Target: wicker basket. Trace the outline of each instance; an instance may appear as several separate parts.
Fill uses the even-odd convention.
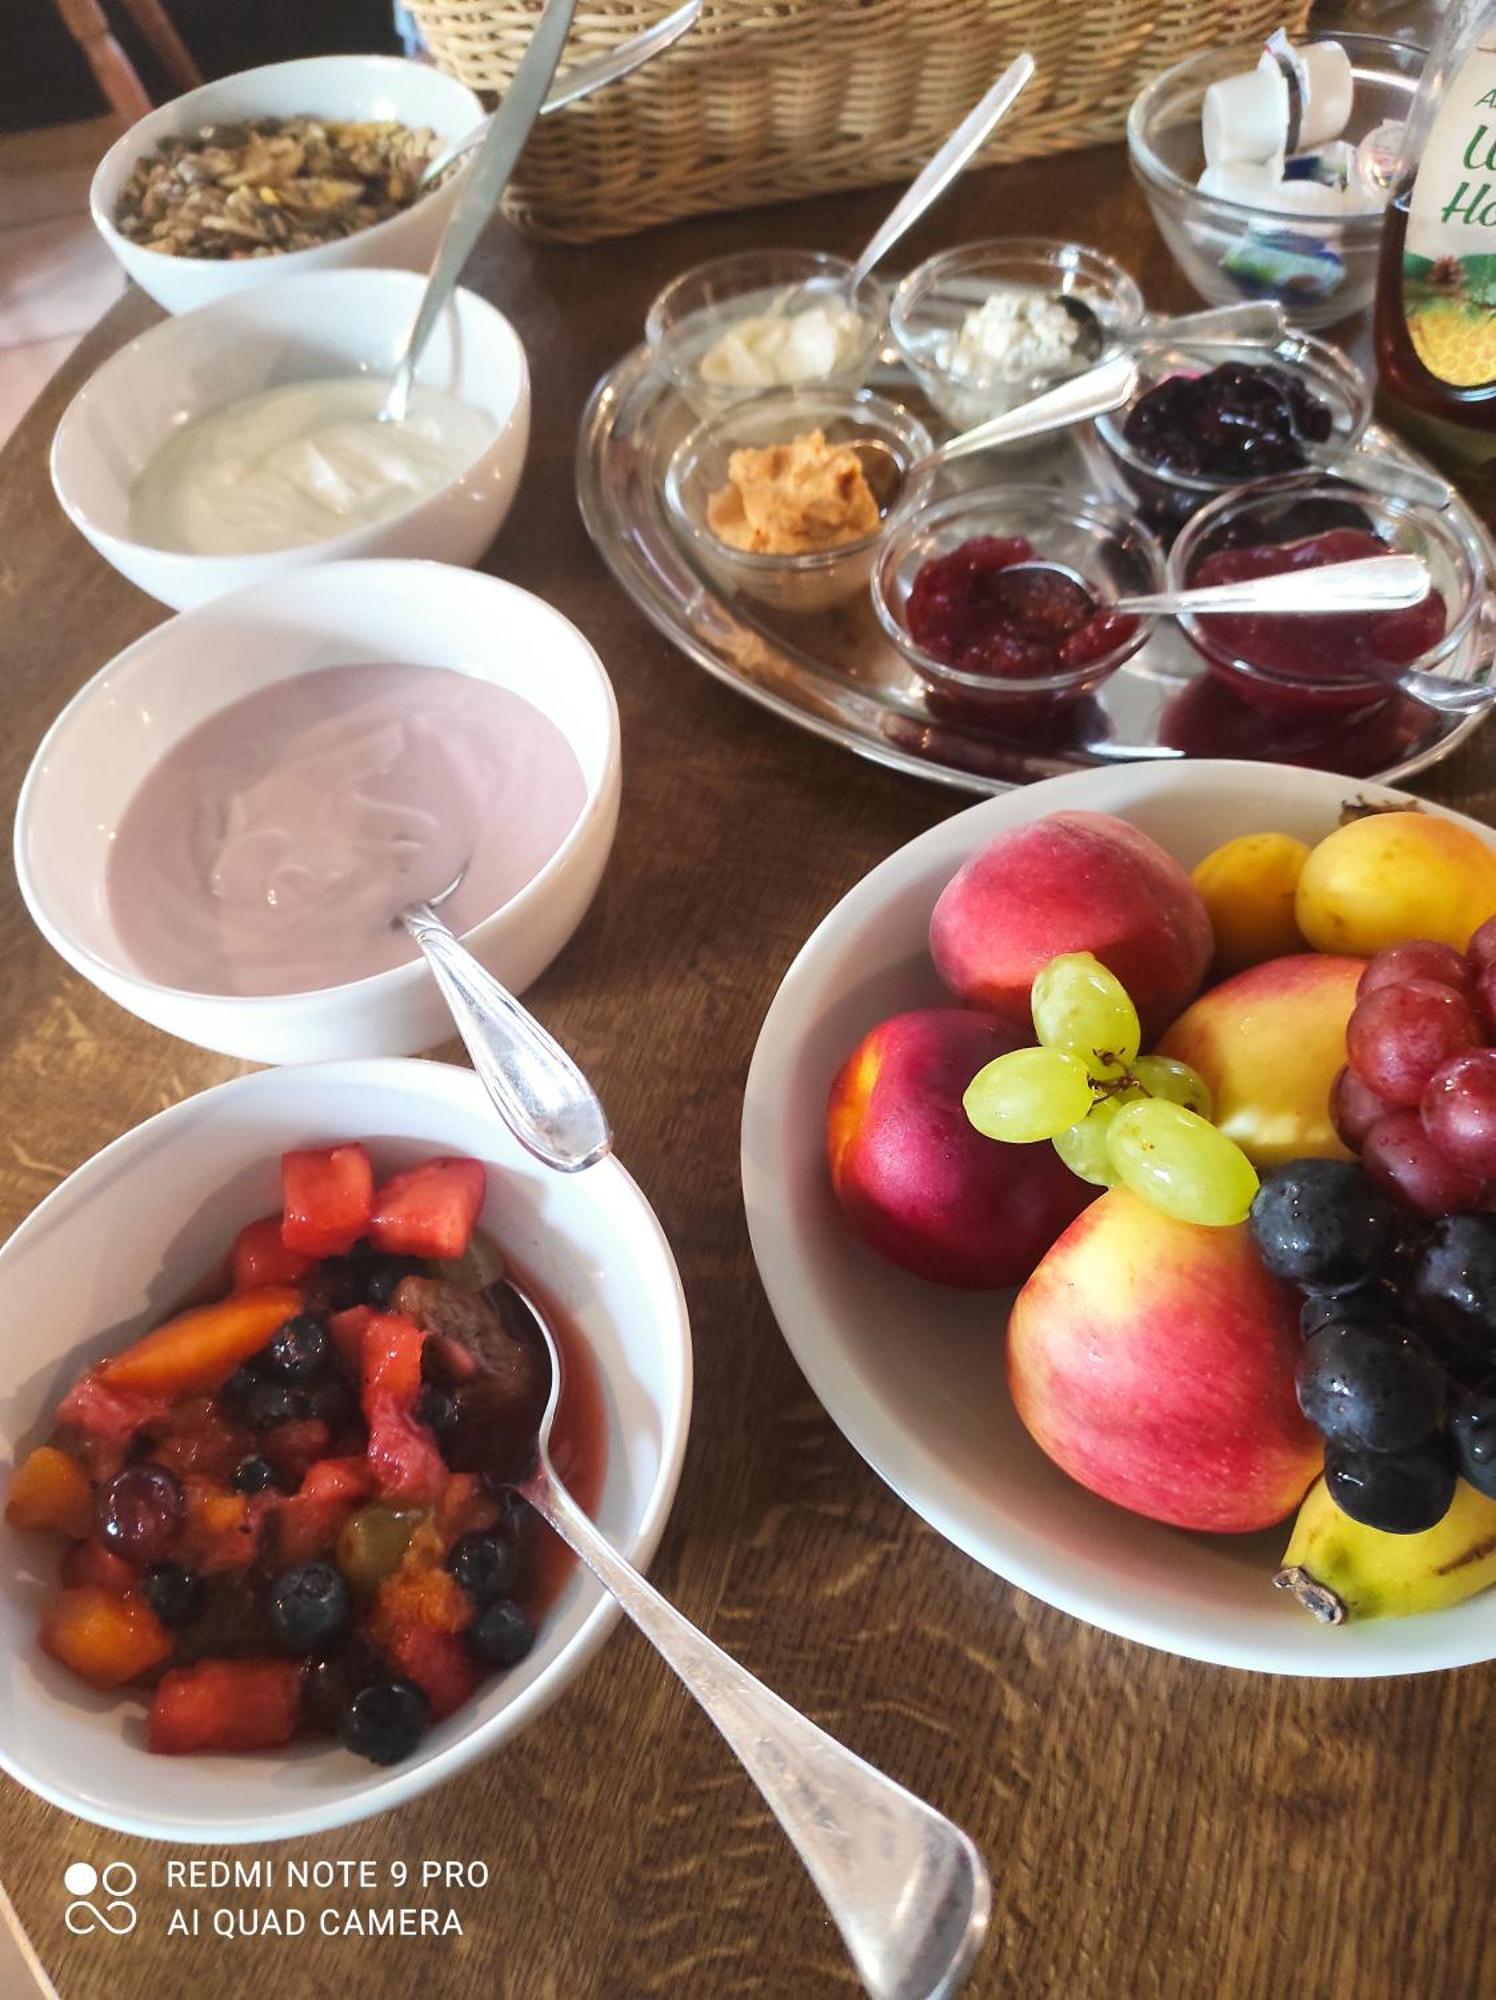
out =
[[[1304,27],[1312,0],[706,0],[701,20],[681,43],[628,80],[545,120],[529,143],[505,204],[512,219],[534,235],[579,242],[626,233],[687,214],[757,205],[909,178],[1015,54],[1028,48],[1039,71],[983,157],[992,162],[1048,154],[1116,138],[1140,85],[1190,52]],[[542,0],[407,0],[437,65],[476,89],[501,93],[524,51]],[[670,0],[580,0],[567,60],[600,53],[662,17]]]

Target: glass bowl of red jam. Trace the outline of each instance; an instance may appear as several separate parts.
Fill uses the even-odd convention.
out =
[[[1204,586],[1389,553],[1418,554],[1429,568],[1432,590],[1419,604],[1394,610],[1275,616],[1256,614],[1181,615],[1178,624],[1213,672],[1257,709],[1282,717],[1365,713],[1403,690],[1416,695],[1431,676],[1444,686],[1477,680],[1490,666],[1491,634],[1484,630],[1487,569],[1484,551],[1473,529],[1452,510],[1436,510],[1333,481],[1303,475],[1255,485],[1216,500],[1193,517],[1173,545],[1168,563],[1171,586]]]
[[[1372,413],[1370,388],[1360,370],[1338,349],[1311,335],[1291,331],[1274,344],[1140,342],[1134,350],[1139,372],[1138,390],[1125,406],[1096,420],[1096,434],[1143,519],[1166,543],[1200,507],[1246,482],[1301,472],[1309,465],[1304,443],[1352,452]]]
[[[1161,589],[1166,568],[1156,540],[1121,507],[1037,485],[970,490],[916,510],[894,523],[880,551],[873,579],[874,606],[882,627],[924,684],[929,712],[944,719],[1009,731],[1031,728],[1090,693],[1144,645],[1155,620],[1115,611],[1118,597]]]

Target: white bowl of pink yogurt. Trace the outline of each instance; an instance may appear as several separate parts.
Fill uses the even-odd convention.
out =
[[[268,1064],[415,1052],[449,1039],[452,1023],[424,962],[392,919],[399,908],[462,879],[442,914],[510,990],[521,991],[543,971],[579,925],[601,877],[616,829],[621,777],[618,711],[604,666],[580,631],[544,601],[500,579],[435,563],[368,561],[318,566],[251,586],[167,621],[110,661],[65,707],[39,746],[21,792],[15,823],[16,874],[34,922],[67,962],[127,1010],[187,1042]]]
[[[477,294],[459,287],[439,318],[417,366],[411,416],[417,432],[456,426],[438,445],[373,422],[425,289],[425,275],[403,270],[345,269],[291,276],[225,297],[152,327],[109,358],[76,394],[59,423],[51,450],[51,479],[62,510],[96,550],[129,581],[168,606],[185,609],[266,577],[334,560],[398,555],[468,565],[482,557],[509,512],[524,469],[530,422],[530,384],[525,351],[509,319]]]

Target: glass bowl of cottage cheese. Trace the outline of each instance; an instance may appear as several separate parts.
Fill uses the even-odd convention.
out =
[[[1145,313],[1141,291],[1129,274],[1111,258],[1087,246],[1047,239],[1018,237],[986,241],[936,256],[912,271],[895,291],[889,316],[890,333],[904,363],[937,411],[958,430],[975,426],[1094,364],[1105,353],[1109,336],[1136,329]]]

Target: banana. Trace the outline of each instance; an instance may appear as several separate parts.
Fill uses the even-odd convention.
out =
[[[1445,1518],[1429,1531],[1406,1535],[1386,1533],[1358,1524],[1337,1507],[1320,1478],[1301,1504],[1276,1585],[1291,1591],[1297,1601],[1324,1623],[1334,1624],[1383,1616],[1404,1616],[1449,1607],[1496,1583],[1496,1499],[1486,1498],[1461,1479]]]

